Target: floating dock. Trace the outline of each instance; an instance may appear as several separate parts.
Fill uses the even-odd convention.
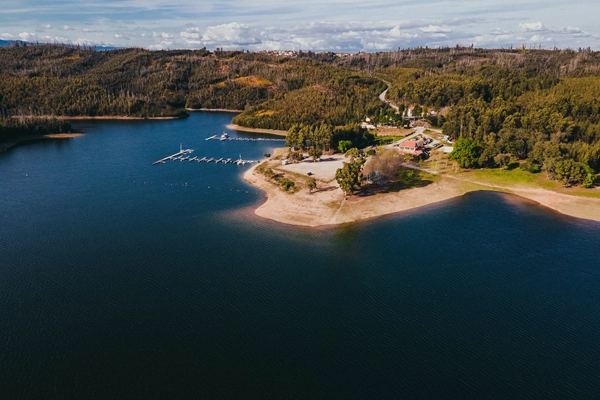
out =
[[[179,152],[156,161],[152,164],[155,165],[161,163],[165,164],[164,163],[169,160],[173,160],[178,159],[181,161],[185,158],[181,157],[186,154],[190,154],[195,150],[189,149],[183,149],[180,143],[180,150]],[[188,156],[186,159],[189,158]]]
[[[205,139],[206,140],[235,141],[284,141],[287,139],[271,138],[252,138],[230,137],[218,137],[216,134],[212,136]]]
[[[185,155],[190,154],[195,151],[192,149],[183,149],[180,145],[180,150],[179,152],[161,159],[154,162],[153,165],[160,164],[164,164],[168,161],[188,161],[190,162],[195,161],[199,163],[205,162],[208,163],[215,163],[243,165],[257,163],[260,161],[252,160],[243,160],[240,155],[239,159],[235,160],[231,158],[218,158],[213,157],[209,158],[205,157],[200,158],[196,156],[192,157]]]
[[[183,157],[177,157],[171,158],[170,156],[152,163],[155,165],[160,163],[164,164],[168,161],[187,161],[191,162],[194,161],[200,163],[211,163],[218,164],[216,163],[227,164],[232,164],[243,165],[257,163],[260,161],[256,160],[244,160],[242,159],[220,158],[217,159],[213,157],[209,158],[205,157],[200,158],[194,157],[195,158]]]

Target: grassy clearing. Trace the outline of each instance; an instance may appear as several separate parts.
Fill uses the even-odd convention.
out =
[[[255,76],[246,76],[244,77],[237,78],[233,80],[235,82],[241,84],[245,86],[257,87],[266,86],[270,86],[274,84],[270,81],[266,79]]]
[[[578,187],[565,188],[561,182],[549,180],[544,173],[540,173],[534,174],[517,168],[512,170],[487,169],[467,171],[461,173],[465,178],[480,182],[483,184],[488,184],[508,187],[521,185],[540,188],[553,191],[558,193],[587,198],[600,198],[600,189],[594,188],[589,189]]]
[[[264,116],[271,116],[277,113],[275,112],[277,111],[269,110],[263,110],[259,111],[255,114],[257,117]]]
[[[378,137],[383,138],[391,138],[398,139],[398,137],[404,137],[409,135],[415,132],[415,130],[411,128],[407,129],[408,128],[402,128],[382,127],[378,127],[376,130]]]
[[[518,184],[523,185],[538,185],[541,177],[540,174],[534,174],[517,168],[512,170],[490,169],[486,169],[474,170],[469,172],[476,180],[492,184],[505,186]]]

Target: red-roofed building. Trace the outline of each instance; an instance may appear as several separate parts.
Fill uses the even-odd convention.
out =
[[[397,148],[400,153],[404,154],[408,154],[416,156],[420,156],[423,152],[423,148],[421,144],[415,140],[411,140],[405,142],[399,143],[398,147]]]

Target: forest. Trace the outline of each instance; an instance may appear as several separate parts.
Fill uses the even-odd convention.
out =
[[[388,52],[339,55],[328,53],[297,52],[290,57],[261,52],[190,50],[152,51],[136,48],[103,51],[73,46],[17,43],[11,47],[0,48],[0,137],[16,133],[21,125],[24,132],[40,131],[50,124],[47,119],[26,120],[30,117],[65,116],[131,116],[144,117],[185,116],[186,109],[217,108],[240,110],[233,122],[248,127],[299,130],[302,125],[306,132],[327,132],[326,147],[338,148],[336,141],[354,137],[363,144],[371,141],[354,126],[368,116],[389,114],[391,109],[377,98],[390,83],[387,97],[402,109],[413,107],[416,113],[460,143],[453,157],[462,166],[468,168],[504,166],[507,160],[516,160],[532,172],[543,171],[550,177],[572,184],[588,184],[600,170],[600,53],[585,49],[477,49],[472,47],[418,48]]]
[[[418,107],[432,124],[441,127],[446,135],[459,140],[456,151],[452,157],[463,167],[502,167],[511,159],[522,161],[521,167],[533,172],[543,171],[551,178],[563,181],[567,186],[573,184],[592,185],[600,168],[600,77],[598,73],[600,65],[600,54],[586,50],[543,50],[483,51],[468,48],[458,50],[454,61],[439,59],[433,62],[433,55],[440,56],[437,51],[422,57],[377,68],[373,72],[394,83],[388,97],[398,103]]]

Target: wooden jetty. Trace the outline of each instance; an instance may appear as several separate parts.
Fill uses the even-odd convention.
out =
[[[156,161],[152,164],[155,165],[160,163],[164,163],[163,164],[168,160],[172,160],[179,159],[181,160],[181,156],[185,155],[186,154],[190,154],[195,150],[189,149],[183,149],[181,143],[180,145],[180,150],[179,152],[159,160]]]
[[[232,137],[218,137],[217,135],[213,135],[213,136],[207,138],[204,140],[215,140],[226,141],[224,140],[233,141],[284,141],[287,139],[273,138],[254,138]]]
[[[184,161],[186,160],[190,162],[195,161],[199,163],[204,162],[209,163],[213,162],[215,163],[243,165],[248,164],[257,163],[260,161],[243,160],[240,153],[239,159],[235,160],[231,158],[226,158],[222,157],[217,159],[214,157],[209,158],[205,157],[200,158],[196,156],[192,157],[186,154],[190,154],[195,151],[192,149],[183,149],[180,144],[180,150],[179,152],[161,159],[154,162],[153,165],[160,164],[164,164],[168,161]],[[250,140],[258,140],[256,139],[247,139]]]

